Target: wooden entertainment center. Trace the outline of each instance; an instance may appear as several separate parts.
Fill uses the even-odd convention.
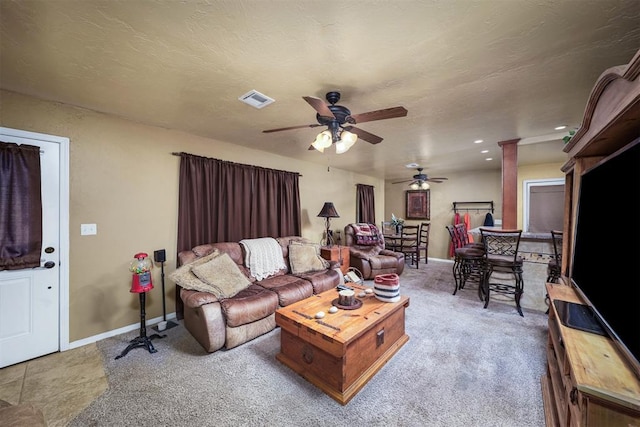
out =
[[[564,230],[563,253],[561,284],[546,284],[550,300],[548,345],[547,352],[548,369],[542,380],[543,399],[547,426],[640,426],[640,379],[609,337],[566,327],[559,319],[553,300],[583,303],[570,283],[575,236],[575,227],[581,176],[584,171],[604,158],[632,143],[640,134],[640,51],[638,51],[629,64],[611,68],[602,73],[591,92],[581,126],[565,147],[570,159],[562,168],[566,175]]]

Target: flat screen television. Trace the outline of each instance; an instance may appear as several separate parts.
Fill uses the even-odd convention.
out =
[[[625,147],[594,165],[583,173],[580,183],[571,274],[572,284],[593,312],[595,319],[612,339],[636,375],[640,378],[640,137]]]

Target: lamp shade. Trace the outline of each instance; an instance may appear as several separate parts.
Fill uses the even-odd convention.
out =
[[[326,130],[317,135],[316,140],[311,144],[317,151],[323,152],[325,148],[331,147],[332,143],[332,135],[330,131]]]
[[[339,215],[336,210],[332,202],[325,202],[323,207],[319,214],[317,215],[318,217],[329,218],[339,218]]]

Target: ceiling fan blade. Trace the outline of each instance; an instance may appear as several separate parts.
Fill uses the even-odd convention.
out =
[[[351,126],[345,126],[344,129],[355,134],[360,138],[372,144],[377,144],[381,142],[383,138],[358,128]]]
[[[333,113],[322,99],[316,97],[308,96],[303,96],[303,99],[311,105],[320,115],[324,117],[335,118]]]
[[[401,181],[392,182],[392,184],[397,184],[411,182],[415,180],[410,179],[409,180],[405,180]]]
[[[434,182],[439,181],[448,180],[448,178],[442,177],[434,177],[432,178],[428,178],[427,181],[432,181]]]
[[[261,131],[264,133],[268,133],[281,131],[297,129],[306,128],[312,128],[320,126],[324,126],[320,124],[310,124],[308,125],[302,125],[289,127],[273,129],[265,130]]]
[[[353,114],[346,120],[350,123],[359,123],[380,120],[406,116],[408,112],[405,108],[400,106],[401,107],[394,107],[385,109],[377,110],[359,114]]]

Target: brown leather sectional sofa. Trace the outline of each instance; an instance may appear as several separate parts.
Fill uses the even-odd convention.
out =
[[[286,268],[262,280],[255,280],[245,262],[245,249],[239,242],[226,242],[201,245],[187,251],[182,251],[177,255],[181,266],[211,254],[215,249],[228,254],[252,283],[246,288],[230,298],[219,299],[212,293],[181,289],[180,296],[184,304],[184,325],[207,352],[215,352],[223,347],[230,349],[275,329],[275,312],[279,307],[283,307],[321,292],[334,288],[344,280],[337,261],[329,261],[329,267],[324,270],[292,275],[289,260],[289,246],[292,242],[310,243],[303,238],[296,236],[276,238],[281,249]]]

